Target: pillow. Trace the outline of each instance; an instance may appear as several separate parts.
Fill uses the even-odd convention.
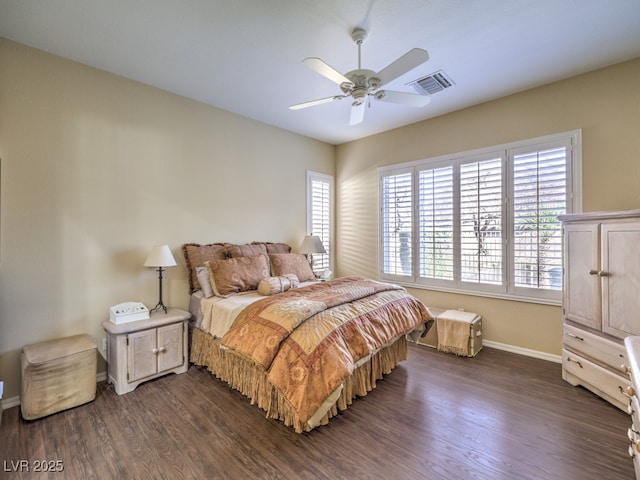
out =
[[[312,270],[307,259],[304,255],[295,253],[289,253],[285,254],[269,254],[269,258],[271,263],[272,276],[281,276],[287,274],[292,274],[296,275],[300,282],[316,280],[315,275]]]
[[[186,266],[189,274],[189,285],[191,293],[201,288],[198,278],[196,268],[205,264],[205,262],[212,260],[221,260],[227,258],[226,247],[230,244],[222,243],[214,243],[205,245],[193,243],[184,244],[182,248],[185,259]]]
[[[231,258],[223,260],[213,260],[206,263],[209,273],[211,285],[213,290],[216,295],[223,297],[250,290],[256,290],[260,281],[264,278],[269,276],[269,262],[266,254],[253,255],[255,256]]]
[[[258,286],[258,293],[261,295],[266,296],[280,293],[299,286],[299,281],[296,275],[292,274],[287,274],[277,277],[268,277],[261,280]]]
[[[214,294],[211,284],[210,279],[208,267],[204,266],[196,267],[197,277],[200,288],[203,293],[205,298],[211,298]]]
[[[229,257],[238,257],[253,256],[258,255],[264,253],[268,253],[265,245],[261,243],[254,243],[252,244],[232,245],[228,245],[226,250]]]
[[[267,251],[267,253],[271,254],[272,253],[290,253],[291,251],[291,246],[285,243],[276,243],[266,242],[265,244]]]

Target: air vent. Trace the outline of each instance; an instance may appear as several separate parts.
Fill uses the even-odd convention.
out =
[[[408,84],[418,91],[421,94],[435,94],[456,84],[441,70],[411,82]]]

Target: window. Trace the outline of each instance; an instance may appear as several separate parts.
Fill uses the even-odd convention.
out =
[[[562,234],[558,214],[580,211],[580,130],[486,149],[380,169],[380,275],[383,279],[414,286],[518,299],[556,303],[561,300]]]
[[[333,177],[328,175],[321,174],[307,171],[307,230],[309,234],[317,235],[321,240],[327,254],[313,254],[313,269],[315,274],[320,274],[327,269],[331,269],[333,217]]]

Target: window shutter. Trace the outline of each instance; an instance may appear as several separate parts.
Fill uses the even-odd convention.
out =
[[[462,164],[460,168],[460,226],[461,278],[462,282],[468,282],[500,285],[502,281],[503,260],[502,217],[502,162],[501,157],[484,161]]]
[[[518,154],[514,155],[513,167],[514,199],[514,254],[515,286],[520,287],[538,288],[557,290],[561,290],[562,254],[562,228],[557,216],[566,212],[567,166],[567,149],[563,147]]]
[[[412,215],[413,209],[412,176],[411,172],[384,176],[382,184],[382,226],[383,248],[383,274],[402,276],[413,276],[412,264],[413,254],[412,243],[413,220]]]
[[[310,179],[310,210],[309,233],[318,236],[321,240],[327,254],[313,254],[313,267],[314,273],[318,274],[330,268],[331,236],[331,184],[329,178],[321,178],[313,175]]]
[[[453,170],[451,166],[440,168],[420,171],[418,191],[419,199],[419,232],[420,236],[419,267],[420,277],[444,280],[454,280],[454,223]]]

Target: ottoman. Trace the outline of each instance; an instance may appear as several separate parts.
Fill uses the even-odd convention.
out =
[[[95,400],[96,391],[97,359],[97,347],[88,335],[82,334],[23,346],[21,360],[22,374],[21,397],[21,411],[24,419],[30,420],[42,417]]]

